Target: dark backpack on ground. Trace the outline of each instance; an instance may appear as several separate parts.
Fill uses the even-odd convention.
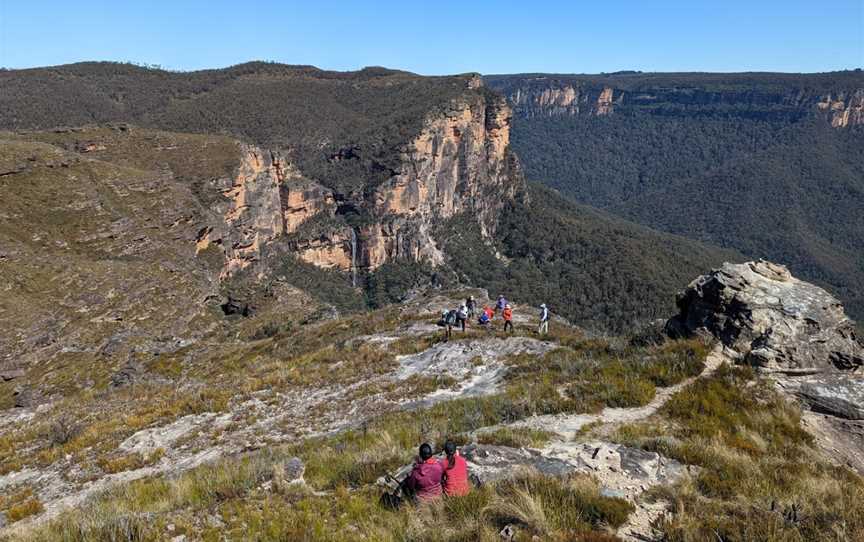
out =
[[[404,499],[395,493],[390,493],[386,492],[381,495],[379,502],[383,508],[390,510],[398,510],[403,503]]]

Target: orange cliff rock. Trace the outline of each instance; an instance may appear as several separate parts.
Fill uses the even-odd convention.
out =
[[[834,96],[830,94],[824,97],[816,106],[819,110],[828,114],[832,126],[838,128],[844,128],[850,126],[855,126],[864,124],[864,89],[858,89],[853,92],[841,92]]]
[[[612,114],[614,107],[613,99],[614,93],[612,88],[607,87],[602,90],[596,102],[595,113],[598,115],[603,115]]]
[[[403,148],[396,174],[369,194],[338,195],[328,188],[307,178],[280,153],[242,145],[240,163],[230,185],[222,190],[224,200],[216,207],[224,223],[210,226],[199,234],[196,247],[197,253],[217,243],[225,253],[225,265],[220,277],[224,279],[262,260],[262,248],[277,242],[302,260],[322,268],[350,271],[354,262],[358,269],[373,270],[393,260],[424,261],[436,266],[444,262],[444,256],[432,234],[436,223],[463,213],[476,217],[485,236],[494,233],[498,213],[508,201],[515,197],[523,182],[518,165],[509,152],[511,111],[502,97],[469,89],[465,96],[453,101],[445,111],[428,115],[418,134]],[[336,211],[342,205],[361,211],[369,219],[361,226],[351,227]],[[313,228],[303,228],[310,219],[316,219]]]

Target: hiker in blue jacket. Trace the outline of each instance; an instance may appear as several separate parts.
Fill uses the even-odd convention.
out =
[[[499,311],[503,313],[504,308],[508,305],[508,301],[506,299],[503,295],[499,295],[495,306],[495,313],[499,312]]]

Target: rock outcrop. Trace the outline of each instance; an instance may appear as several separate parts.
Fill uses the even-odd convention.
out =
[[[667,331],[674,336],[706,333],[715,336],[727,346],[741,355],[747,363],[764,369],[797,372],[810,372],[828,370],[850,370],[864,365],[864,345],[856,336],[853,323],[846,315],[839,301],[823,289],[793,277],[785,267],[764,261],[726,265],[696,279],[679,296],[677,303],[680,313],[667,323]]]
[[[854,376],[843,374],[825,374],[803,379],[799,384],[798,394],[808,405],[813,411],[827,413],[849,420],[864,420],[864,375]]]
[[[864,373],[860,370],[864,362],[864,343],[856,336],[853,324],[846,316],[840,303],[825,290],[794,278],[785,267],[764,261],[740,264],[727,264],[693,281],[677,300],[680,313],[667,322],[666,331],[673,336],[708,334],[720,340],[731,355],[737,354],[739,360],[770,374],[778,388],[798,400],[805,408],[803,423],[829,457],[864,474]]]
[[[216,245],[225,256],[224,279],[262,260],[266,245],[281,244],[301,259],[318,267],[342,270],[374,270],[386,263],[398,260],[421,261],[437,265],[445,260],[432,233],[436,223],[464,213],[476,218],[484,235],[493,235],[499,210],[522,190],[523,181],[518,163],[509,150],[511,111],[504,98],[478,88],[470,88],[443,111],[429,112],[416,136],[402,147],[394,174],[378,186],[346,194],[336,192],[322,183],[307,177],[282,153],[244,145],[241,162],[234,179],[220,181],[223,200],[215,204],[215,212],[225,220],[205,227],[198,234],[196,249],[198,253]],[[333,160],[351,159],[337,155]]]
[[[818,109],[828,114],[832,126],[842,128],[864,124],[864,89],[859,89],[852,92],[840,92],[834,95],[830,94],[826,95],[817,105]]]
[[[607,115],[620,108],[651,114],[685,114],[689,110],[700,115],[712,109],[727,115],[730,108],[740,107],[744,113],[762,119],[768,117],[799,118],[814,114],[823,116],[835,129],[864,124],[864,88],[858,83],[841,82],[833,92],[819,92],[809,89],[809,85],[817,85],[818,78],[811,83],[800,81],[782,88],[766,85],[758,89],[747,77],[733,84],[734,78],[730,79],[728,88],[717,89],[710,80],[683,77],[681,81],[671,81],[662,74],[619,74],[610,76],[575,75],[497,76],[490,78],[490,85],[506,95],[518,116],[527,118],[547,116]]]

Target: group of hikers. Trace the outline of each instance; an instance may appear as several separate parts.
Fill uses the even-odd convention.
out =
[[[477,316],[477,324],[482,328],[491,329],[494,316],[500,312],[503,323],[503,332],[513,332],[513,308],[503,294],[499,295],[493,309],[485,304],[477,315],[477,304],[475,298],[471,294],[459,308],[443,311],[439,325],[445,328],[446,339],[450,340],[452,333],[452,328],[459,327],[464,333],[467,321]],[[540,306],[538,334],[543,335],[548,333],[550,314],[546,304],[542,302]]]
[[[436,457],[430,444],[424,443],[420,446],[418,455],[410,473],[400,484],[400,489],[403,496],[418,502],[431,502],[443,497],[462,496],[467,495],[472,489],[472,483],[469,477],[467,462],[459,453],[457,447],[454,442],[448,440],[444,446],[444,456],[441,460]]]
[[[419,502],[431,502],[443,497],[464,496],[471,492],[472,486],[479,483],[476,477],[470,477],[466,460],[460,454],[454,442],[448,440],[443,447],[444,457],[440,459],[435,455],[430,444],[424,443],[419,447],[418,454],[410,472],[402,481],[398,482],[398,489],[395,494],[385,493],[382,497],[382,501],[389,506],[400,506],[403,497]],[[476,299],[471,294],[459,308],[443,312],[439,325],[446,328],[446,338],[450,339],[453,327],[458,327],[464,332],[468,321],[476,316],[478,325],[490,329],[495,315],[500,312],[504,331],[513,331],[513,308],[503,295],[499,295],[494,309],[485,304],[478,313]],[[547,305],[543,302],[540,306],[538,334],[542,335],[548,333],[550,314]],[[396,479],[388,475],[391,480]]]

